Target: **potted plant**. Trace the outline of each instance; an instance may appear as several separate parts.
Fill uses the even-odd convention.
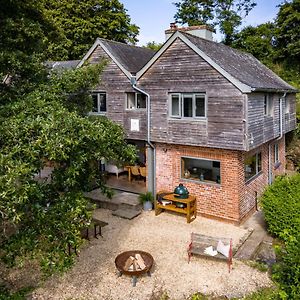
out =
[[[143,203],[143,208],[145,211],[149,211],[152,210],[153,207],[154,197],[151,192],[145,192],[147,193],[143,193],[139,195],[139,200],[142,205]]]

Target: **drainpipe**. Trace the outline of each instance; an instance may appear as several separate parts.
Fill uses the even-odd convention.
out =
[[[153,165],[151,165],[151,163],[148,163],[148,191],[152,192],[153,195],[157,194],[156,193],[155,188],[156,190],[156,149],[152,142],[151,141],[150,129],[151,123],[150,106],[151,102],[151,98],[149,94],[136,86],[136,77],[132,76],[130,80],[133,89],[147,96],[147,143],[150,147],[152,151],[148,151],[148,155],[149,162],[151,162],[151,157],[153,161]]]
[[[283,135],[283,102],[282,104],[283,100],[284,98],[285,100],[287,92],[286,91],[280,99],[279,105],[280,115],[280,137],[277,138],[277,140],[281,139]]]
[[[280,140],[283,136],[283,101],[286,97],[287,92],[284,92],[283,96],[279,98],[279,109],[280,125],[279,123],[280,129],[280,136],[276,138],[276,141]],[[269,150],[269,181],[268,179],[269,184],[272,184],[272,170],[271,153],[271,143],[270,143],[268,148]]]

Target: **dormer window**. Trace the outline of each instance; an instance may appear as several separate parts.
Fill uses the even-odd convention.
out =
[[[93,106],[91,114],[105,114],[107,110],[106,101],[106,93],[104,92],[93,92],[91,96],[92,96],[93,102]]]
[[[264,115],[267,116],[272,116],[273,114],[273,102],[269,94],[265,94],[264,97]]]
[[[126,93],[126,109],[134,110],[139,109],[146,109],[146,103],[147,99],[146,95],[139,93],[130,92]]]

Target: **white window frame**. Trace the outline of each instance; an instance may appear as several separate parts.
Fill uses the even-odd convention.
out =
[[[206,120],[207,116],[207,95],[204,93],[170,93],[169,96],[169,117],[173,119],[177,119],[192,120],[190,119],[199,120]],[[184,114],[184,98],[189,96],[193,97],[192,98],[192,116],[190,117],[185,117]],[[196,99],[197,95],[204,98],[204,116],[196,116]],[[174,95],[179,97],[179,115],[173,115],[172,112],[172,104],[173,104],[172,100],[172,96],[174,96]]]
[[[264,116],[273,116],[273,101],[271,97],[270,98],[270,94],[264,94]]]
[[[93,115],[105,115],[107,112],[107,95],[105,91],[93,91],[92,90],[91,95],[97,95],[97,111],[92,111],[88,114]],[[105,95],[105,111],[101,111],[100,109],[101,107],[101,95]],[[93,104],[94,106],[94,103]]]
[[[250,157],[254,157],[255,155],[255,175],[254,173],[251,177],[247,178],[246,177],[246,170],[244,170],[245,176],[246,183],[247,182],[251,180],[257,176],[262,173],[263,169],[262,154],[262,152],[260,151],[258,152],[257,152],[250,156]],[[260,155],[260,163],[259,165],[259,160],[258,158]],[[259,167],[260,165],[260,169],[259,171]]]
[[[290,113],[290,101],[288,97],[284,97],[285,101],[285,113]]]
[[[147,96],[141,93],[133,92],[126,92],[125,99],[125,104],[126,110],[146,110],[147,108]],[[145,107],[141,108],[138,108],[137,105],[138,99],[138,95],[142,95],[146,97],[145,103]],[[129,106],[128,108],[128,95],[130,94],[134,94],[134,107],[130,108]]]

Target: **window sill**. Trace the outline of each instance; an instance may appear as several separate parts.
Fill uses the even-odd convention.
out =
[[[245,180],[245,184],[249,184],[250,183],[264,173],[261,171],[260,172],[256,174],[250,178]]]
[[[89,115],[96,116],[104,116],[108,113],[106,112],[90,112]]]
[[[139,111],[146,112],[147,109],[145,108],[127,108],[124,110],[129,111]]]
[[[183,122],[191,121],[202,122],[206,122],[207,120],[207,118],[187,118],[173,117],[169,117],[168,120],[171,121],[185,121]]]
[[[217,183],[213,181],[209,181],[209,180],[202,181],[195,179],[181,178],[181,180],[186,182],[199,184],[210,185],[217,187],[221,187],[221,183]]]

